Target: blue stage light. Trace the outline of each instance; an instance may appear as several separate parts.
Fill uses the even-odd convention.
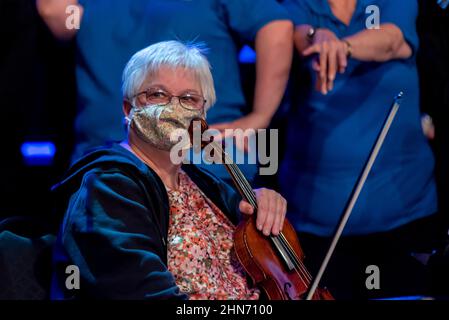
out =
[[[256,61],[256,53],[253,49],[248,46],[245,45],[241,50],[239,54],[239,59],[240,63],[249,63],[247,64],[255,63]]]
[[[33,166],[47,166],[52,164],[56,152],[56,148],[53,142],[45,141],[34,141],[30,142],[24,142],[21,147],[21,152],[26,165]]]
[[[375,300],[388,300],[401,301],[418,300],[434,300],[434,298],[433,297],[423,296],[402,296],[398,297],[392,297],[388,298],[374,299]]]

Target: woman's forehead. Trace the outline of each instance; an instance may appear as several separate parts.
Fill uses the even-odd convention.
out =
[[[153,86],[161,86],[168,90],[179,91],[193,90],[194,91],[201,92],[201,87],[199,79],[194,70],[181,67],[173,67],[161,66],[157,71],[153,73],[148,75],[143,84],[143,87],[146,88]]]

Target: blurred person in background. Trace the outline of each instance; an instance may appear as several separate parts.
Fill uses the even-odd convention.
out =
[[[415,250],[431,250],[436,244],[437,224],[437,205],[433,155],[421,128],[416,54],[418,49],[416,22],[418,11],[417,1],[381,0],[374,1],[356,0],[289,0],[283,2],[295,23],[295,45],[301,58],[293,88],[297,97],[291,111],[286,154],[280,172],[281,191],[289,201],[288,216],[297,230],[311,269],[316,271],[321,264],[346,204],[384,122],[394,97],[403,90],[405,97],[350,218],[322,281],[338,299],[361,299],[423,293],[425,289],[425,267],[411,256]],[[379,267],[380,286],[379,290],[368,290],[366,269],[371,265]],[[379,24],[367,28],[377,20]]]
[[[153,43],[166,40],[174,40],[202,42],[210,49],[208,55],[216,85],[218,100],[216,106],[208,115],[208,123],[218,130],[241,128],[267,128],[281,101],[287,83],[293,49],[293,26],[283,7],[273,0],[201,0],[197,1],[135,0],[37,0],[37,8],[49,27],[58,38],[65,39],[75,38],[77,51],[76,73],[78,97],[78,109],[75,126],[76,146],[73,159],[79,158],[87,149],[109,140],[122,140],[124,135],[123,117],[115,106],[120,104],[122,98],[119,94],[121,70],[134,52]],[[253,44],[257,55],[254,100],[252,107],[246,103],[241,82],[237,54],[244,43]],[[74,6],[79,9],[80,29],[67,29],[68,6]],[[244,164],[240,167],[250,181],[256,177],[257,165]],[[228,179],[227,171],[220,165],[206,166],[221,178]]]

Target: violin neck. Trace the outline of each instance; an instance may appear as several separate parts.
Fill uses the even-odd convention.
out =
[[[254,207],[255,210],[257,210],[257,203],[256,196],[250,184],[238,166],[233,161],[225,151],[221,144],[212,141],[212,145],[215,150],[221,154],[222,158],[221,158],[223,162],[233,181],[236,187],[244,200],[245,200]]]
[[[223,162],[227,170],[231,176],[234,183],[243,198],[254,207],[255,211],[257,211],[257,201],[256,196],[250,184],[237,165],[232,160],[220,144],[212,141],[212,146],[216,151],[221,153]],[[280,259],[284,262],[287,269],[291,271],[300,269],[307,270],[302,265],[302,263],[287,240],[282,232],[277,236],[270,235],[269,237],[278,253]]]

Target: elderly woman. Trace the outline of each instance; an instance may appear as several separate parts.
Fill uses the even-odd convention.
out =
[[[52,291],[52,298],[152,299],[157,298],[225,299],[258,299],[258,290],[249,288],[246,278],[233,253],[233,234],[240,212],[252,215],[253,209],[248,203],[241,201],[233,189],[209,173],[190,164],[182,166],[171,162],[170,151],[176,142],[170,137],[176,129],[187,129],[194,118],[205,117],[207,109],[215,103],[215,92],[208,62],[197,46],[168,41],[152,45],[136,53],[127,64],[123,74],[123,108],[128,124],[127,140],[94,150],[73,165],[65,179],[55,188],[66,210],[54,254],[55,268]],[[259,207],[257,218],[258,229],[266,235],[278,234],[282,227],[287,203],[279,194],[267,189],[255,190]],[[79,291],[74,286],[65,270],[71,265],[78,267],[80,275]]]
[[[280,177],[281,189],[289,203],[289,219],[301,234],[300,239],[312,265],[318,266],[321,262],[353,188],[385,119],[394,97],[402,90],[405,94],[404,100],[346,227],[344,235],[324,279],[329,288],[337,298],[359,298],[397,294],[419,293],[419,265],[410,255],[416,243],[426,250],[428,235],[434,233],[432,222],[437,211],[435,184],[433,176],[434,159],[420,125],[418,77],[416,63],[418,40],[416,30],[417,4],[416,0],[284,0],[285,4],[295,22],[295,43],[300,59],[294,82],[295,103],[289,120],[288,149],[281,167]],[[380,268],[381,289],[368,291],[366,268],[373,264]]]

